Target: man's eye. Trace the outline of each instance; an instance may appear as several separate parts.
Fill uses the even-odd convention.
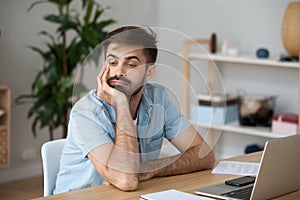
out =
[[[111,61],[107,63],[110,63],[108,64],[113,66],[117,64],[117,62],[113,61]]]
[[[132,68],[137,66],[134,64],[127,64],[127,66]]]

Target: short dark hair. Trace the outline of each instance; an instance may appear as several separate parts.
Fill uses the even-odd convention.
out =
[[[118,44],[133,45],[142,46],[143,48],[144,53],[147,59],[148,64],[153,64],[156,62],[158,50],[157,49],[157,44],[156,46],[157,41],[155,32],[151,29],[149,28],[145,28],[134,26],[125,26],[112,31],[107,34],[102,43],[104,49],[104,53],[106,54],[109,44],[113,42]]]

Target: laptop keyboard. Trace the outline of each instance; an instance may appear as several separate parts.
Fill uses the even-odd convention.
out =
[[[250,185],[252,186],[242,188],[237,190],[222,194],[222,196],[230,197],[240,199],[246,200],[250,200],[251,194],[253,189],[253,185]]]

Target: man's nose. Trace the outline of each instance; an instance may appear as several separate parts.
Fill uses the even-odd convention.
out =
[[[124,76],[125,76],[126,72],[126,70],[124,66],[123,66],[120,62],[116,68],[115,75],[119,76],[117,77]]]

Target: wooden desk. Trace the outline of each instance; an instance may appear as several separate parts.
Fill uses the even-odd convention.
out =
[[[121,200],[127,200],[138,199],[143,194],[161,191],[163,190],[174,189],[194,194],[195,190],[211,185],[223,182],[228,179],[238,177],[233,175],[217,175],[211,174],[211,170],[205,170],[203,171],[175,176],[154,178],[147,181],[141,182],[138,190],[133,192],[124,192],[117,189],[112,186],[97,186],[78,190],[46,197],[37,198],[41,200],[46,199],[58,199],[62,200],[67,199],[85,200],[87,199],[91,200],[96,199],[108,199],[112,200],[116,199]],[[249,154],[232,158],[227,160],[245,161],[252,162],[259,162],[262,154],[262,151],[257,153]],[[275,199],[278,200],[289,200],[300,199],[300,191],[293,193]]]

